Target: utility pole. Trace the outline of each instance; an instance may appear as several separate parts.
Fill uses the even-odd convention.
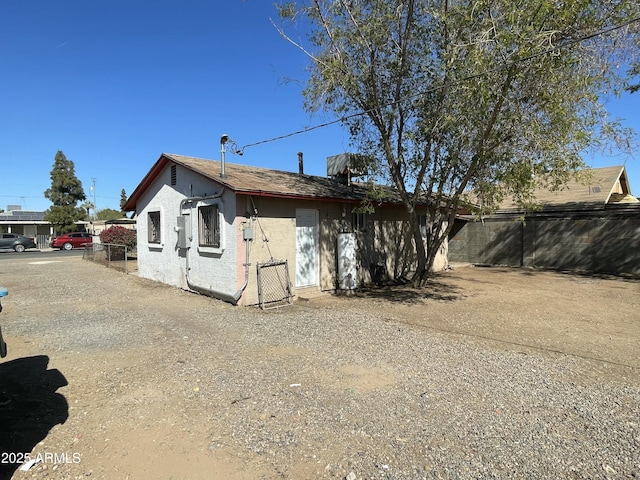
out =
[[[93,196],[94,220],[97,219],[97,214],[96,195],[96,178],[92,178],[92,182],[91,191],[93,192]]]

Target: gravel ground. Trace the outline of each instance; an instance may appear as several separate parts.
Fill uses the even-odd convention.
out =
[[[467,269],[443,274],[438,296],[402,291],[401,303],[369,293],[352,298],[322,298],[267,312],[252,308],[239,308],[70,257],[56,263],[28,264],[14,255],[0,264],[0,283],[10,289],[0,319],[11,353],[0,366],[1,375],[22,359],[46,356],[46,372],[59,371],[67,382],[40,393],[33,383],[9,377],[0,390],[11,402],[0,410],[7,421],[0,431],[2,452],[28,451],[44,460],[26,472],[14,471],[17,465],[0,465],[0,478],[70,479],[75,478],[220,478],[477,479],[640,478],[640,331],[637,318],[639,283],[622,279],[592,279],[538,271],[525,280],[532,295],[544,289],[535,282],[566,286],[565,295],[582,295],[608,313],[591,332],[587,310],[572,314],[542,297],[529,299],[540,311],[518,299],[513,273],[486,269]],[[547,323],[573,335],[544,341],[534,337],[531,327]],[[48,404],[51,395],[63,395],[68,410],[59,412]],[[496,305],[493,310],[477,307],[480,301]],[[447,327],[428,323],[430,318],[448,322]],[[60,453],[48,462],[45,453]]]

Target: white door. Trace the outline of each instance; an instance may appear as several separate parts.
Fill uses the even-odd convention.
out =
[[[310,209],[296,209],[296,287],[318,286],[319,282],[319,242],[318,211]]]

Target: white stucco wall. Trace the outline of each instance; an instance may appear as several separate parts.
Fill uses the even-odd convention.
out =
[[[188,289],[187,280],[187,262],[190,268],[190,282],[202,288],[219,291],[226,294],[233,294],[239,286],[236,264],[237,253],[235,219],[235,196],[232,191],[225,190],[219,200],[211,200],[206,202],[217,202],[221,213],[221,248],[215,251],[198,248],[198,201],[186,204],[181,212],[181,202],[186,198],[215,195],[222,191],[222,187],[199,175],[177,165],[176,178],[176,185],[172,186],[169,164],[140,199],[137,205],[138,221],[137,235],[138,239],[138,272],[141,277]],[[159,244],[148,243],[148,231],[149,225],[148,212],[159,211],[161,220],[161,240]],[[188,249],[178,248],[177,218],[182,214],[186,217],[186,222]]]

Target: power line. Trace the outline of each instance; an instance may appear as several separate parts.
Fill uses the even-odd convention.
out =
[[[431,93],[447,86],[454,86],[460,83],[478,78],[504,69],[520,63],[527,62],[535,58],[557,52],[559,49],[568,47],[621,29],[640,21],[640,17],[636,17],[621,24],[598,31],[594,33],[568,41],[565,44],[547,49],[513,61],[489,70],[468,76],[451,83],[444,83],[416,94],[405,97],[401,99],[382,106],[383,108],[394,105],[394,104]],[[234,149],[230,152],[240,155],[243,155],[245,149],[251,147],[280,140],[343,122],[349,119],[368,114],[375,109],[371,109],[358,112],[327,122],[309,127],[268,139],[245,145],[243,147]]]
[[[9,198],[21,198],[19,199],[28,198],[47,198],[43,195],[39,196],[34,196],[16,195],[0,195],[0,197]]]

